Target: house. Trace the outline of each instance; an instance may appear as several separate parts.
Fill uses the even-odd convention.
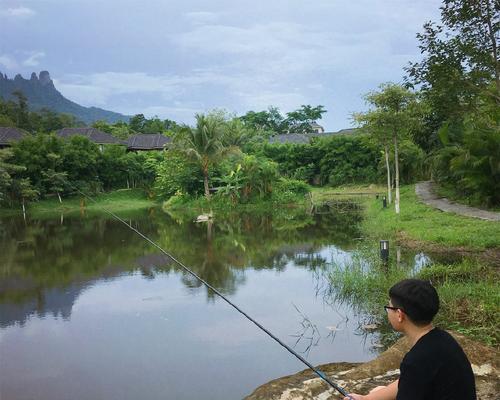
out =
[[[20,140],[30,134],[18,128],[12,127],[0,127],[0,149],[2,148],[11,147],[12,143]]]
[[[156,134],[139,134],[133,135],[128,137],[126,141],[127,145],[127,151],[140,151],[161,150],[165,149],[172,141],[171,138],[158,133]]]
[[[315,122],[313,122],[310,126],[310,132],[313,133],[321,134],[325,132],[324,127],[320,125]]]
[[[287,143],[298,144],[309,144],[312,138],[319,138],[335,136],[340,135],[349,135],[354,134],[359,130],[356,128],[347,128],[349,129],[344,129],[334,132],[319,132],[303,134],[285,134],[277,135],[270,137],[269,142],[283,144]]]
[[[56,132],[57,136],[64,139],[70,138],[74,136],[83,136],[87,138],[98,145],[100,150],[103,151],[103,146],[112,144],[121,145],[125,145],[126,143],[110,134],[100,131],[95,128],[85,128],[64,128]]]

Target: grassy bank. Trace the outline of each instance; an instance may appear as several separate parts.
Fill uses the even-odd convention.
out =
[[[416,196],[414,185],[410,185],[401,188],[401,211],[399,215],[395,214],[393,204],[386,209],[382,208],[381,200],[366,199],[365,204],[366,208],[365,215],[364,230],[367,235],[378,238],[409,240],[416,240],[424,243],[429,242],[446,247],[462,247],[473,250],[483,250],[489,248],[500,247],[500,223],[471,218],[449,213],[445,213],[421,203]]]
[[[210,213],[220,215],[237,212],[244,213],[273,213],[278,217],[281,211],[289,209],[303,209],[310,206],[310,195],[303,193],[281,192],[276,192],[271,195],[263,198],[255,197],[246,202],[242,202],[237,199],[233,199],[229,196],[215,194],[209,200],[203,195],[198,196],[180,195],[173,196],[168,200],[163,203],[163,209],[169,213],[182,213],[194,217],[203,214]]]
[[[382,307],[387,301],[388,289],[399,280],[409,277],[415,277],[431,280],[438,290],[441,300],[441,309],[435,322],[441,327],[454,330],[493,346],[499,346],[500,336],[497,328],[500,323],[500,293],[498,268],[491,265],[478,256],[463,258],[458,262],[449,264],[437,262],[418,271],[410,267],[402,268],[392,257],[388,266],[381,265],[377,246],[368,243],[377,243],[379,239],[385,239],[402,244],[410,244],[417,250],[438,249],[452,252],[464,249],[471,250],[479,254],[486,249],[494,250],[500,248],[500,223],[480,220],[442,212],[434,209],[419,202],[413,185],[401,188],[401,214],[396,216],[393,206],[383,209],[381,200],[369,195],[358,199],[364,206],[363,232],[365,236],[376,240],[367,241],[359,250],[359,255],[347,266],[332,266],[328,277],[332,286],[332,292],[339,300],[347,301],[374,318],[381,324],[386,324],[386,317]],[[325,199],[325,191],[320,189],[318,198]],[[342,189],[336,192],[341,193],[346,190]]]
[[[83,210],[91,212],[101,212],[103,208],[113,212],[127,212],[152,207],[158,204],[152,200],[148,199],[144,191],[137,189],[123,189],[112,192],[101,194],[93,197],[96,202],[85,199],[81,196],[75,196],[68,198],[63,198],[61,203],[55,198],[43,200],[33,203],[28,204],[27,209],[27,213],[34,216],[67,213],[75,213]],[[20,207],[13,209],[0,209],[0,215],[9,215],[21,213],[22,211]]]

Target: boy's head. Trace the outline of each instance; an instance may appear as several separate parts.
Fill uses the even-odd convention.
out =
[[[393,306],[401,308],[415,325],[420,326],[429,324],[437,313],[439,309],[439,297],[434,287],[427,281],[416,279],[405,279],[392,286],[389,291],[389,296]]]

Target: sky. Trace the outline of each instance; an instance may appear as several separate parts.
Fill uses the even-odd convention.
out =
[[[320,123],[329,132],[352,126],[351,113],[367,109],[362,96],[384,82],[401,82],[404,75],[403,66],[421,59],[416,34],[427,20],[439,21],[440,0],[182,0],[0,0],[0,71],[12,78],[18,73],[27,79],[32,72],[48,70],[58,90],[66,97],[84,106],[95,106],[129,115],[141,113],[191,124],[195,114],[218,108],[240,116],[250,110],[260,111],[274,105],[284,113],[298,109],[302,104],[323,105],[327,111]]]

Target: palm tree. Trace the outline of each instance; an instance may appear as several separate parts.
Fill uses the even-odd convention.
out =
[[[191,158],[198,162],[204,179],[204,190],[206,198],[210,200],[209,181],[208,171],[211,165],[215,164],[223,158],[227,150],[222,143],[222,138],[223,132],[221,120],[211,116],[206,116],[202,114],[196,114],[196,127],[192,128],[187,126],[182,129],[178,136],[178,148]]]

